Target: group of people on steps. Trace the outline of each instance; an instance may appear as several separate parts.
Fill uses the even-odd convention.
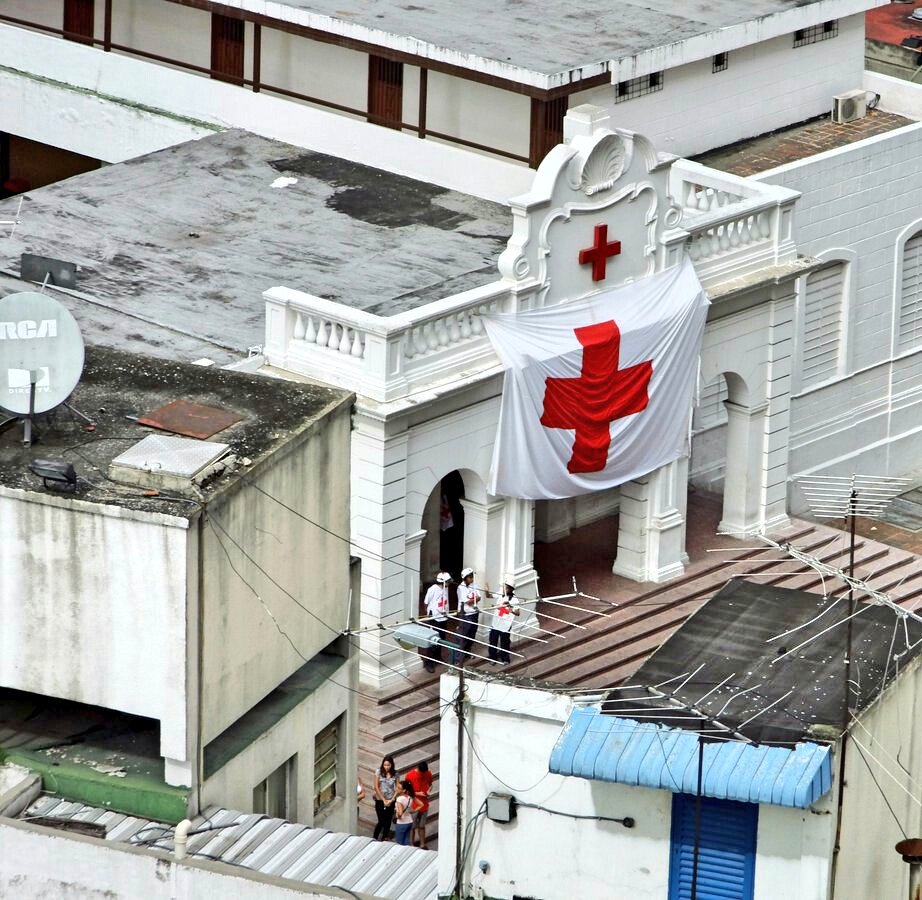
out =
[[[509,653],[513,620],[520,615],[520,604],[514,593],[514,579],[512,575],[504,575],[502,590],[498,596],[474,585],[475,571],[470,567],[461,571],[461,580],[458,586],[455,613],[451,613],[450,586],[453,580],[450,573],[443,571],[438,573],[435,583],[429,588],[425,596],[425,609],[431,626],[439,633],[440,641],[421,651],[425,668],[431,673],[442,660],[442,642],[454,643],[457,649],[452,653],[452,664],[463,665],[470,656],[480,623],[481,611],[489,625],[489,660],[492,665],[507,665],[511,660]]]
[[[379,841],[388,840],[393,823],[395,842],[402,845],[415,845],[425,849],[426,839],[426,827],[429,809],[429,794],[434,780],[427,761],[421,761],[400,780],[392,755],[385,755],[374,777],[373,793],[377,822],[374,831],[374,839]]]

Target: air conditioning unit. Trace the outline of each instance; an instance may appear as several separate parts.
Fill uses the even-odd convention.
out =
[[[838,124],[845,124],[865,117],[867,112],[867,92],[861,88],[833,96],[832,121]]]

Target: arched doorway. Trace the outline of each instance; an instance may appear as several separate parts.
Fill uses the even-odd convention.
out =
[[[456,470],[445,475],[431,492],[425,504],[421,525],[425,533],[420,546],[420,600],[439,571],[451,572],[455,586],[464,565],[464,524],[465,512],[462,502],[465,497],[465,485],[461,473]]]

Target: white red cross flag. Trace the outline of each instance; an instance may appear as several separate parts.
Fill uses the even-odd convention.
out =
[[[490,493],[528,499],[559,499],[612,487],[645,475],[686,453],[688,425],[708,302],[691,262],[583,300],[518,314],[485,316],[483,320],[492,345],[506,368],[499,425],[494,449]]]

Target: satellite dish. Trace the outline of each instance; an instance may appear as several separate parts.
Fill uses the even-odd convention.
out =
[[[0,408],[15,415],[30,416],[51,410],[67,400],[79,381],[84,366],[84,343],[78,324],[68,309],[52,297],[35,292],[19,292],[0,299]]]

